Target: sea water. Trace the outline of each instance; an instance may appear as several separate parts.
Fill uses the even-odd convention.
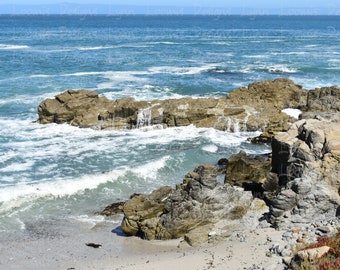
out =
[[[38,118],[37,109],[40,102],[68,89],[82,89],[95,90],[112,100],[124,97],[133,97],[138,100],[177,98],[191,96],[198,98],[227,96],[233,89],[256,81],[287,77],[308,89],[324,86],[339,85],[340,71],[340,16],[204,16],[88,15],[77,16],[69,15],[0,15],[0,234],[23,232],[28,226],[45,222],[72,220],[89,222],[101,219],[93,213],[113,202],[125,200],[133,193],[147,193],[161,186],[180,183],[185,174],[201,163],[216,164],[218,160],[243,150],[249,153],[265,153],[270,151],[270,147],[250,145],[245,139],[255,135],[240,127],[236,133],[192,126],[163,129],[147,126],[150,115],[141,120],[138,130],[101,131],[54,124],[41,125],[34,122]]]

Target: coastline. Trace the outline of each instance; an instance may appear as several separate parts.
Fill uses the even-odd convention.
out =
[[[61,236],[41,236],[36,238],[1,241],[1,247],[0,268],[13,269],[60,269],[129,269],[134,270],[147,269],[238,269],[279,269],[278,265],[283,259],[275,255],[269,257],[265,255],[274,242],[280,244],[282,232],[270,228],[242,231],[242,238],[237,231],[223,240],[216,243],[206,244],[200,247],[191,247],[181,239],[162,241],[146,241],[139,238],[122,236],[115,232],[118,224],[106,220],[93,226],[88,224],[80,223],[66,224],[59,226],[60,224],[50,225],[50,231],[63,229]],[[87,242],[100,243],[102,248],[94,248],[86,246]]]
[[[294,85],[296,92],[290,93],[291,87],[287,90],[293,101],[298,97],[299,104],[290,107],[306,107],[300,119],[285,130],[270,135],[272,152],[270,161],[260,160],[241,151],[235,159],[242,163],[235,167],[236,172],[244,175],[231,176],[233,165],[233,156],[226,163],[224,184],[217,182],[218,168],[211,164],[203,164],[186,174],[182,184],[178,184],[175,189],[169,186],[162,187],[148,195],[137,194],[124,203],[121,210],[125,214],[121,225],[117,219],[122,217],[116,213],[101,220],[89,218],[86,222],[64,218],[26,224],[21,233],[2,241],[0,266],[4,265],[8,269],[60,269],[170,269],[174,267],[181,269],[285,269],[293,259],[292,254],[298,247],[299,243],[309,243],[317,241],[317,237],[333,233],[339,224],[339,196],[334,189],[338,189],[339,161],[339,104],[334,102],[330,108],[327,100],[338,100],[339,87],[327,87],[310,91],[305,105],[306,93],[301,87]],[[250,91],[279,93],[285,102],[275,110],[281,111],[287,102],[279,88],[270,86],[277,84],[283,89],[286,84],[292,85],[291,81],[282,79],[254,84],[247,89],[241,88],[230,95],[239,106],[238,96]],[[86,98],[79,99],[94,105],[92,99],[99,100],[98,94],[84,91],[63,93],[71,102],[75,96],[85,94]],[[58,96],[57,101],[49,100],[45,101],[63,108],[65,103],[58,100],[66,100]],[[256,177],[265,181],[260,183],[263,193],[256,194]],[[244,181],[250,177],[253,189],[248,189]],[[234,178],[242,181],[242,185],[233,182]],[[258,173],[262,166],[264,171],[264,175]],[[257,174],[252,169],[247,172],[247,168],[256,168]],[[119,111],[127,106],[117,106]],[[311,210],[318,214],[311,217]],[[95,116],[95,122],[103,121]],[[260,91],[258,86],[262,86],[266,89]],[[141,240],[138,236],[151,241]],[[320,176],[314,176],[317,170]],[[225,180],[232,180],[232,185]],[[254,102],[259,107],[260,102]],[[138,111],[133,116],[139,116]],[[328,119],[331,113],[333,119]],[[298,166],[303,161],[304,166]],[[71,115],[83,115],[75,113]]]

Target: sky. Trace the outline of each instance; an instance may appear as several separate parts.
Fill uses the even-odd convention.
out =
[[[41,5],[45,6],[50,4],[57,5],[65,5],[65,3],[79,4],[84,5],[90,4],[97,5],[107,5],[111,6],[122,5],[143,6],[147,7],[156,6],[160,7],[171,6],[190,8],[220,8],[229,9],[236,8],[249,10],[253,8],[258,11],[263,10],[289,10],[293,12],[297,10],[301,13],[305,13],[309,14],[315,12],[315,13],[325,11],[336,15],[340,14],[340,0],[237,0],[239,1],[231,0],[155,0],[28,0],[2,0],[0,6],[6,4],[11,6],[20,5]]]
[[[279,8],[283,6],[290,7],[319,7],[332,6],[338,8],[340,7],[340,0],[281,0],[277,1],[273,0],[241,0],[237,1],[233,0],[165,0],[160,1],[158,0],[88,0],[71,0],[67,1],[59,0],[29,0],[31,1],[23,0],[3,0],[2,3],[5,4],[41,4],[55,4],[66,3],[89,4],[99,4],[122,5],[139,5],[148,6],[153,5],[158,6],[162,6],[166,5],[171,6],[194,6],[217,7],[226,7],[249,6],[253,6],[267,8]]]

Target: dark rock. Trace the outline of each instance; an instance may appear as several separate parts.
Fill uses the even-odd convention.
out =
[[[123,212],[123,207],[125,203],[126,202],[115,202],[105,207],[104,210],[95,213],[99,215],[110,216],[120,214],[124,213]]]
[[[231,156],[228,160],[228,165],[226,169],[225,179],[224,182],[229,184],[238,186],[246,188],[250,185],[255,183],[262,184],[265,180],[270,170],[271,166],[271,161],[261,156],[247,155],[245,151],[240,151],[239,153]]]

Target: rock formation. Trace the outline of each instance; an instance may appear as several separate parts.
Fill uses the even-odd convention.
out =
[[[157,190],[148,195],[139,195],[127,201],[123,208],[124,216],[121,226],[123,231],[128,235],[138,235],[146,239],[169,239],[182,237],[191,231],[203,227],[207,229],[207,225],[212,225],[222,219],[240,219],[248,211],[253,199],[251,193],[243,191],[243,189],[238,187],[233,187],[228,184],[222,185],[217,182],[217,169],[214,165],[204,164],[197,167],[194,171],[187,174],[183,180],[183,183],[177,186],[175,190],[169,187],[164,187]],[[206,237],[209,232],[205,232]]]
[[[235,186],[239,186],[244,188],[247,190],[251,190],[256,183],[260,185],[267,179],[267,175],[271,168],[271,160],[262,156],[251,155],[247,155],[245,151],[241,151],[237,154],[232,155],[229,159],[226,167],[225,178],[224,182]]]
[[[224,168],[226,185],[216,183],[216,168],[211,165],[203,165],[198,167],[184,178],[183,184],[177,186],[176,190],[167,189],[166,196],[161,196],[158,200],[161,205],[155,207],[148,201],[154,194],[145,197],[142,201],[147,202],[146,206],[156,209],[151,216],[142,206],[142,210],[124,211],[125,217],[122,226],[126,233],[135,235],[139,234],[148,239],[167,239],[180,237],[184,235],[186,239],[192,239],[189,237],[200,235],[200,242],[207,238],[208,230],[217,220],[241,218],[246,214],[253,199],[249,192],[244,191],[236,186],[254,191],[254,186],[259,189],[259,194],[252,194],[264,196],[269,206],[269,220],[272,225],[280,229],[286,229],[304,226],[308,224],[336,220],[340,219],[340,122],[335,109],[330,120],[320,119],[303,119],[296,122],[286,131],[276,134],[272,142],[272,153],[271,160],[263,157],[254,156],[241,152],[218,162]],[[130,209],[131,200],[126,204]],[[138,205],[132,209],[141,209]],[[337,95],[337,90],[330,95]],[[325,106],[320,101],[318,106]],[[323,101],[328,103],[329,97]],[[131,224],[136,227],[130,229]]]
[[[136,195],[123,204],[114,204],[102,213],[108,214],[122,210],[125,216],[120,227],[128,235],[137,235],[147,239],[170,239],[184,236],[191,243],[204,242],[212,225],[221,220],[238,220],[249,214],[248,210],[252,208],[254,191],[259,191],[269,206],[268,221],[274,226],[284,229],[301,225],[340,218],[340,87],[326,87],[309,91],[303,89],[288,79],[277,79],[273,81],[257,82],[235,90],[226,97],[216,98],[188,98],[165,100],[137,101],[132,98],[127,98],[111,101],[95,92],[69,90],[51,99],[44,100],[39,106],[39,123],[68,123],[72,125],[97,129],[125,129],[138,128],[151,125],[159,125],[163,127],[182,126],[193,124],[199,127],[212,127],[222,130],[232,131],[249,130],[262,130],[264,135],[252,141],[272,141],[272,153],[271,160],[261,157],[250,156],[242,152],[219,162],[226,174],[225,185],[217,182],[218,169],[214,165],[203,164],[185,176],[182,183],[174,187],[163,187],[147,195]],[[286,108],[300,108],[303,112],[299,121],[280,111]],[[253,214],[253,219],[260,216]]]
[[[272,200],[270,209],[271,221],[276,226],[280,228],[285,228],[297,223],[305,224],[322,220],[327,220],[336,218],[340,213],[340,120],[335,122],[313,119],[301,120],[293,124],[287,132],[280,133],[275,136],[272,143],[272,172],[277,175],[279,186],[279,191],[276,197]]]
[[[235,90],[226,97],[216,98],[187,98],[163,100],[137,101],[132,98],[125,98],[114,101],[109,100],[103,96],[99,97],[97,92],[81,90],[77,91],[69,90],[57,96],[53,99],[47,99],[40,104],[38,110],[39,117],[38,122],[43,124],[48,123],[68,123],[75,126],[99,129],[129,129],[152,125],[160,125],[164,127],[183,126],[192,124],[198,127],[213,127],[220,130],[235,131],[249,131],[262,130],[267,132],[268,136],[271,136],[279,131],[287,130],[290,124],[296,120],[280,111],[287,107],[298,108],[305,106],[307,91],[287,79],[277,79],[273,81],[266,81],[250,84],[248,88],[242,87]]]

